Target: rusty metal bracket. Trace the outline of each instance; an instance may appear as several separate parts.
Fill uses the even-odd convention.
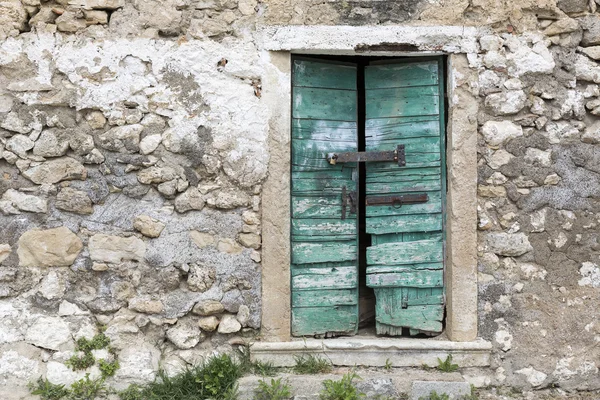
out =
[[[429,194],[424,193],[420,194],[411,194],[391,196],[367,196],[364,203],[368,206],[379,205],[391,205],[399,209],[402,205],[407,204],[425,203],[429,200],[428,195]]]
[[[362,162],[393,161],[397,161],[398,166],[402,167],[406,165],[405,152],[405,145],[397,145],[396,150],[375,152],[355,152],[333,153],[327,154],[326,159],[332,165],[339,163]]]
[[[346,186],[342,186],[342,192],[341,219],[344,220],[346,219],[348,202],[350,202],[350,213],[355,215],[356,211],[356,191],[352,191],[348,192]]]

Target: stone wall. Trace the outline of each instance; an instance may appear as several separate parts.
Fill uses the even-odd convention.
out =
[[[271,110],[262,97],[263,79],[276,69],[269,54],[262,49],[256,27],[273,24],[373,24],[468,25],[482,27],[477,50],[466,55],[475,77],[467,86],[479,100],[478,192],[479,216],[479,336],[495,343],[491,369],[467,371],[475,383],[540,388],[555,385],[568,389],[600,389],[597,360],[600,335],[597,306],[600,284],[600,86],[600,18],[593,0],[494,1],[476,0],[367,1],[293,0],[186,0],[164,1],[120,0],[0,0],[0,392],[7,400],[27,395],[24,383],[41,375],[56,383],[70,383],[86,373],[71,371],[65,364],[78,337],[92,337],[101,323],[118,352],[121,368],[109,383],[117,387],[154,378],[159,366],[173,373],[216,351],[227,351],[239,337],[256,335],[261,323],[261,186],[268,174]]]

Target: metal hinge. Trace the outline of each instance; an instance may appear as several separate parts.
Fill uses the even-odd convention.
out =
[[[331,153],[327,154],[326,159],[332,166],[338,163],[359,162],[393,161],[398,161],[398,166],[402,167],[406,165],[405,152],[405,145],[397,145],[396,150],[375,152],[357,152]]]

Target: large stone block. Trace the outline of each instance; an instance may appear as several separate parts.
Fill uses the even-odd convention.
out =
[[[435,391],[439,395],[447,394],[449,399],[458,399],[470,395],[471,391],[470,383],[464,382],[456,382],[434,381],[414,381],[412,387],[411,400],[418,400],[422,398],[430,398],[431,393]]]
[[[72,158],[64,157],[43,162],[24,171],[22,175],[37,184],[42,184],[46,183],[51,184],[66,180],[85,180],[87,176],[87,172],[84,166],[78,161]]]
[[[19,265],[26,267],[40,267],[71,266],[82,249],[83,245],[81,241],[72,231],[65,227],[53,228],[55,229],[42,230],[36,229],[25,232],[19,239],[17,252],[19,259]]]
[[[89,248],[90,256],[93,261],[113,263],[118,263],[129,260],[140,261],[144,259],[146,248],[145,243],[140,239],[134,236],[130,237],[113,236],[104,234],[96,234],[89,239]]]

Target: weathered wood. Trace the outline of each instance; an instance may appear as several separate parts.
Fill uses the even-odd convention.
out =
[[[342,193],[356,191],[356,174],[350,165],[330,165],[325,158],[329,152],[357,151],[357,116],[356,67],[338,63],[295,59],[293,63],[292,114],[292,141],[291,145],[292,173],[291,177],[292,199],[291,239],[292,261],[291,269],[292,303],[292,335],[308,335],[332,333],[347,334],[355,333],[358,322],[357,216],[346,211],[346,218],[342,220]]]
[[[391,325],[417,329],[424,331],[438,332],[442,332],[442,324],[444,309],[443,305],[431,305],[429,306],[417,306],[409,307],[406,309],[395,309],[390,313],[378,312],[376,318],[378,322]]]
[[[390,233],[411,232],[416,231],[421,232],[442,231],[442,216],[440,212],[435,214],[418,214],[392,215],[368,218],[366,221],[366,232],[370,234],[377,234],[375,235]]]
[[[349,218],[344,220],[338,219],[328,219],[294,218],[292,221],[292,227],[291,231],[293,236],[300,235],[309,235],[334,236],[333,240],[340,240],[340,236],[351,240],[355,238],[357,231],[356,222],[354,218]]]
[[[424,263],[416,264],[394,265],[387,265],[383,266],[377,265],[371,265],[367,267],[367,274],[374,274],[395,273],[409,269],[410,270],[443,270],[443,265],[442,261],[437,263]]]
[[[356,305],[347,306],[341,305],[326,307],[292,307],[292,335],[297,336],[323,334],[328,333],[351,334],[356,333],[358,324],[357,309]]]
[[[429,115],[427,116],[418,116],[382,118],[369,119],[365,121],[365,134],[366,142],[370,144],[378,141],[402,138],[434,136],[436,137],[440,135],[439,115]]]
[[[378,140],[368,144],[368,151],[385,151],[394,150],[398,144],[404,144],[406,153],[440,153],[440,139],[438,135],[437,137],[431,136],[425,136],[423,137],[415,137],[401,138],[401,137]]]
[[[356,289],[341,289],[339,290],[323,289],[317,290],[295,290],[292,294],[292,304],[296,307],[318,307],[342,305],[353,305],[357,304]]]
[[[438,65],[437,61],[423,61],[425,62],[376,65],[370,65],[365,68],[365,85],[366,89],[379,88],[402,87],[428,85],[436,85],[438,82]]]
[[[293,91],[293,97],[292,118],[298,118],[343,121],[356,121],[357,106],[356,95],[356,91],[352,90],[334,90],[319,88],[313,88],[295,87]]]
[[[439,92],[437,86],[419,86],[414,87],[387,89],[378,89],[366,90],[366,115],[368,119],[375,118],[382,118],[425,115],[435,115],[439,114]]]
[[[292,196],[291,209],[293,218],[341,218],[341,214],[342,202],[340,193],[327,196],[324,195],[311,197],[307,196]]]
[[[367,183],[366,190],[367,195],[384,194],[392,195],[393,194],[401,194],[407,192],[425,192],[439,190],[441,189],[441,181],[439,178],[435,179],[424,179],[417,181],[394,181],[391,179],[387,178],[382,180],[385,182],[371,182]]]
[[[431,240],[424,240],[420,241],[382,244],[371,247],[367,249],[367,263],[370,265],[392,265],[409,264],[425,262],[439,262],[443,261],[443,249],[442,242]]]
[[[296,59],[293,63],[292,81],[294,86],[299,87],[313,87],[335,89],[343,89],[356,90],[356,65],[346,65],[338,63],[318,62],[311,60],[306,60]]]
[[[412,270],[408,268],[404,270],[399,270],[394,273],[381,273],[377,274],[373,273],[367,274],[367,285],[374,288],[389,287],[426,288],[443,287],[443,270]]]

